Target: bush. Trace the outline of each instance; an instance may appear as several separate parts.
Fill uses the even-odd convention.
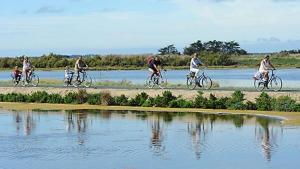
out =
[[[229,100],[228,105],[229,103],[228,107],[229,109],[240,110],[241,110],[245,109],[245,107],[244,103],[243,103],[245,99],[244,98],[244,94],[240,91],[235,91],[232,95],[230,99]]]
[[[113,105],[114,103],[114,101],[112,97],[108,91],[102,91],[104,92],[100,92],[100,95],[101,99],[100,99],[101,101],[101,105],[107,106],[108,105]]]
[[[80,104],[86,103],[88,99],[88,95],[85,89],[79,89],[76,95],[77,102]]]
[[[268,111],[272,110],[271,107],[271,98],[267,93],[263,92],[262,92],[260,96],[257,99],[256,97],[256,102],[257,110],[264,111]]]
[[[207,98],[203,97],[203,92],[199,91],[197,97],[195,99],[194,103],[194,107],[199,108],[207,108],[207,102],[208,102]]]
[[[129,105],[134,106],[141,106],[145,103],[143,102],[146,102],[149,97],[148,94],[147,94],[144,92],[141,93],[135,96],[135,98],[134,98],[129,101]]]
[[[250,101],[247,101],[245,105],[245,109],[248,110],[257,110],[257,108],[256,104]]]
[[[297,107],[296,101],[291,98],[292,97],[286,96],[281,96],[274,100],[272,107],[273,107],[273,110],[280,111],[284,111],[289,112],[296,111]]]
[[[120,106],[127,106],[129,101],[128,102],[128,97],[127,97],[123,94],[120,96],[118,96],[114,97],[114,104]]]
[[[61,95],[57,94],[49,94],[51,95],[47,95],[49,96],[47,100],[48,103],[55,103],[59,104],[60,103],[64,103],[64,99]]]
[[[159,107],[168,107],[170,102],[174,100],[176,100],[176,96],[172,96],[174,95],[170,92],[172,91],[165,91],[164,90],[163,95],[160,101],[162,106]],[[157,97],[158,100],[156,101],[159,101],[160,97]]]
[[[35,93],[31,94],[30,100],[32,101],[30,102],[44,103],[48,103],[49,98],[49,94],[47,92],[43,91],[42,92],[40,91],[36,92],[33,92]]]
[[[87,102],[92,105],[100,105],[101,103],[101,94],[90,94],[88,97]]]
[[[64,98],[64,103],[68,104],[72,104],[70,103],[74,104],[78,103],[77,98],[77,94],[73,92],[70,92],[66,94]]]
[[[188,101],[183,99],[176,99],[178,100],[173,100],[169,103],[169,107],[174,108],[191,108],[193,107],[193,103],[192,101]]]

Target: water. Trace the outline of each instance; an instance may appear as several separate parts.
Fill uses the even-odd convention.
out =
[[[211,69],[205,71],[207,75],[211,77],[213,81],[214,81],[220,84],[220,87],[249,87],[253,88],[253,76],[257,70],[255,69]],[[125,80],[130,81],[135,84],[144,84],[145,80],[148,75],[148,70],[116,70],[114,71],[90,71],[89,74],[97,81],[116,81],[114,82]],[[281,69],[274,72],[283,79],[283,88],[300,88],[300,82],[299,69]],[[186,75],[188,72],[188,70],[171,70],[167,71],[166,75],[169,82],[175,84],[186,84]],[[63,79],[64,75],[64,71],[37,71],[41,79],[55,79],[59,80]],[[9,80],[10,76],[10,72],[6,71],[0,73],[0,80]]]
[[[300,152],[300,127],[284,127],[279,120],[246,116],[228,115],[208,115],[197,113],[150,113],[121,111],[117,112],[107,111],[73,111],[69,112],[61,111],[46,111],[42,112],[22,111],[6,111],[2,110],[0,114],[0,169],[50,169],[54,168],[75,169],[93,168],[116,169],[180,169],[184,168],[193,169],[201,168],[220,169],[229,169],[236,168],[251,169],[255,168],[290,169],[298,168],[300,164],[299,158]]]

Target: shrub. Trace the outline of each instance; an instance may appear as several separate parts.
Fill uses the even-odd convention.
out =
[[[32,93],[30,98],[31,102],[44,103],[48,103],[49,95],[47,92],[44,91],[40,92],[42,91],[38,91],[33,93]]]
[[[73,92],[70,92],[66,94],[64,98],[64,103],[69,104],[73,103],[74,104],[78,103],[77,98],[77,94]]]
[[[296,111],[297,106],[296,101],[291,98],[292,97],[286,96],[281,96],[274,100],[272,107],[273,107],[273,110],[280,111],[284,111],[289,112]]]
[[[85,89],[79,89],[76,95],[77,102],[80,104],[86,103],[88,98],[88,95]]]
[[[243,103],[245,99],[244,98],[244,94],[240,91],[235,91],[232,95],[230,99],[229,100],[228,105],[229,103],[228,107],[229,109],[240,110],[241,110],[245,109],[245,107],[244,103]]]
[[[88,97],[87,102],[92,105],[100,105],[101,103],[101,94],[90,94]]]
[[[207,106],[207,102],[208,102],[207,98],[203,97],[203,92],[199,91],[197,97],[195,99],[194,103],[194,107],[199,108],[206,108]]]
[[[193,107],[193,103],[192,101],[188,101],[183,99],[176,99],[178,100],[173,100],[169,103],[169,107],[174,108],[191,108]]]
[[[114,97],[114,104],[120,106],[124,106],[128,105],[128,97],[127,97],[123,94],[120,96],[118,96]]]
[[[55,103],[59,104],[60,103],[64,103],[64,99],[61,95],[57,94],[51,94],[47,96],[49,97],[48,98],[47,102],[50,103]]]
[[[110,96],[110,92],[106,91],[102,91],[101,93],[100,91],[100,95],[101,99],[100,98],[101,102],[101,105],[107,106],[108,105],[113,105],[114,103],[114,101],[111,95]]]
[[[270,111],[271,109],[271,98],[267,93],[263,92],[262,92],[260,96],[257,99],[256,97],[256,102],[257,110],[264,111]]]
[[[226,104],[227,105],[229,98],[227,97],[222,97],[218,99],[217,99],[215,103],[215,108],[218,109],[226,109],[227,108]]]
[[[149,97],[148,94],[147,94],[144,92],[141,93],[135,96],[135,98],[131,99],[130,98],[129,105],[134,106],[140,106],[144,104],[144,102],[146,102]]]
[[[170,102],[174,100],[176,100],[176,96],[172,96],[174,95],[170,92],[172,91],[165,91],[164,90],[163,95],[160,101],[161,102],[161,106],[158,107],[168,107]],[[157,98],[160,99],[160,97]],[[158,99],[157,101],[159,101]]]
[[[257,108],[256,104],[250,101],[247,101],[245,105],[245,109],[248,110],[257,110]]]

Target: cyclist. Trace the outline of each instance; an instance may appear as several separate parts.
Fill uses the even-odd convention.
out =
[[[17,80],[18,82],[21,80],[21,76],[22,72],[20,71],[18,66],[15,66],[14,70],[13,71],[13,76],[16,82]]]
[[[69,66],[66,66],[65,69],[65,79],[66,81],[64,82],[70,84],[71,81],[74,73],[75,72],[71,71]]]
[[[83,72],[86,68],[87,70],[88,66],[83,60],[82,56],[81,56],[76,60],[74,70],[77,76],[77,79],[75,80],[79,81],[80,77],[80,72]]]
[[[29,74],[31,69],[31,63],[28,58],[29,57],[25,57],[23,61],[23,72],[25,76],[26,81],[28,81]]]
[[[269,69],[271,68],[275,69],[275,68],[270,61],[270,56],[268,55],[267,54],[261,62],[260,65],[259,72],[263,75],[266,87],[268,88],[269,74]]]
[[[147,60],[149,70],[148,68],[149,72],[150,70],[151,76],[150,75],[151,79],[150,77],[151,81],[155,73],[158,76],[160,76],[160,72],[158,68],[158,66],[160,66],[162,70],[163,68],[162,62],[159,56],[153,56],[155,57],[150,56]]]
[[[195,74],[196,79],[198,76],[199,78],[199,73],[200,71],[199,66],[203,65],[203,64],[199,58],[198,59],[198,55],[199,54],[195,53],[191,56],[193,56],[190,63],[190,72],[196,73]]]

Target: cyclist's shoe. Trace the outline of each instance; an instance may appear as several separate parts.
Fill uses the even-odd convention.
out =
[[[201,89],[202,85],[199,83],[201,82],[196,81],[196,85],[198,85]]]

